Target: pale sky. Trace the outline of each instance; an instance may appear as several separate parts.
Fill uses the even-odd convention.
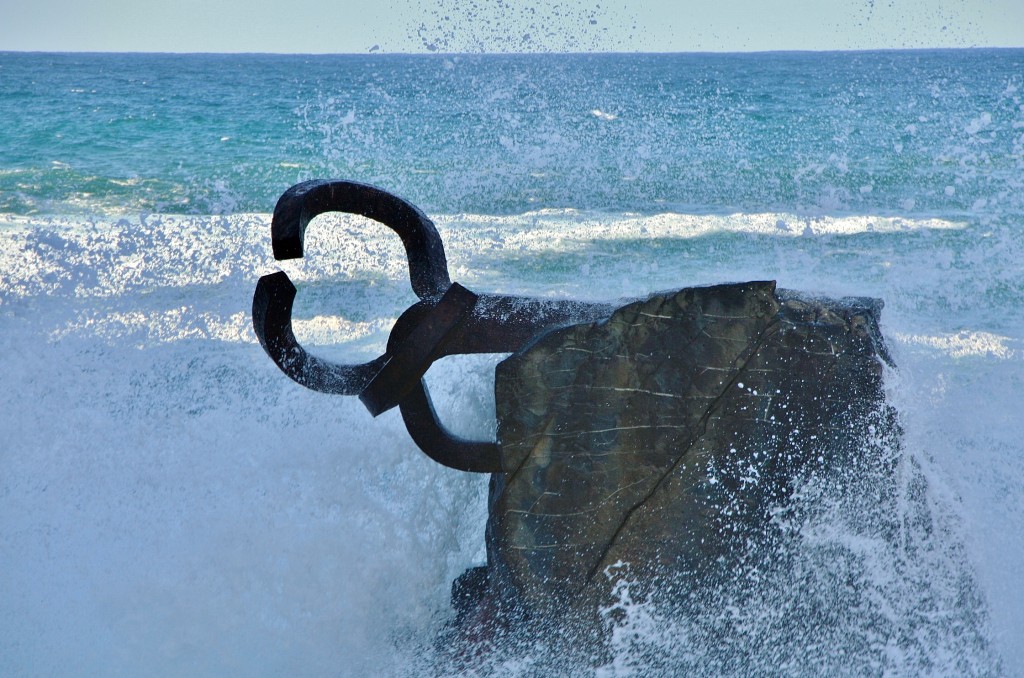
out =
[[[1024,0],[552,0],[547,2],[510,0],[139,0],[0,0],[0,50],[71,51],[345,53],[385,52],[634,51],[657,52],[866,49],[989,46],[1024,47]]]

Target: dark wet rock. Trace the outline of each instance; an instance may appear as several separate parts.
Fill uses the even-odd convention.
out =
[[[454,591],[464,638],[521,626],[576,627],[590,635],[602,625],[601,613],[615,602],[616,573],[628,572],[635,595],[644,595],[645,585],[672,580],[674,586],[696,586],[726,570],[749,542],[758,537],[806,469],[842,465],[867,435],[882,402],[883,361],[888,361],[878,328],[879,301],[864,299],[823,300],[776,289],[774,281],[689,288],[620,307],[607,321],[569,327],[549,333],[498,365],[496,379],[498,431],[504,473],[492,475],[487,541],[488,568],[468,571]]]

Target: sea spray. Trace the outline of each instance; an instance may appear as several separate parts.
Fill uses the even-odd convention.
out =
[[[764,564],[761,588],[742,582],[706,602],[702,616],[668,617],[657,607],[629,612],[602,672],[680,666],[771,672],[802,656],[830,668],[843,651],[854,668],[1015,675],[1023,668],[1024,594],[1017,571],[1024,554],[1024,470],[1020,416],[1024,383],[1024,267],[1020,50],[880,53],[876,54],[556,57],[384,58],[73,55],[0,55],[3,65],[0,189],[0,576],[0,674],[429,674],[436,665],[435,640],[450,619],[449,584],[464,568],[482,563],[486,483],[432,464],[415,448],[393,412],[373,421],[356,401],[305,391],[281,375],[257,345],[248,314],[256,278],[276,268],[269,247],[269,213],[279,193],[299,179],[337,175],[379,183],[426,209],[445,239],[452,278],[477,291],[613,300],[694,285],[756,279],[831,296],[874,296],[886,301],[881,327],[898,368],[886,376],[888,402],[898,411],[903,435],[882,507],[853,520],[873,486],[838,497],[808,482],[803,522],[779,515],[790,559]],[[381,353],[391,324],[412,298],[397,238],[356,219],[325,217],[310,227],[310,256],[280,264],[299,285],[296,328],[309,349],[337,360],[362,361]],[[490,358],[474,364],[443,360],[428,375],[445,423],[476,438],[494,430]],[[847,611],[808,631],[808,642],[791,641],[782,621],[809,609]],[[484,664],[480,672],[526,674],[552,659],[539,651]],[[716,647],[706,633],[720,628],[753,643]]]

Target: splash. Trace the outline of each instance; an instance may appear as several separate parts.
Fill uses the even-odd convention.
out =
[[[458,53],[572,53],[610,51],[627,51],[634,42],[637,21],[628,13],[628,9],[601,3],[557,2],[538,5],[524,5],[506,0],[457,2],[453,0],[438,0],[427,12],[427,17],[409,32],[408,38],[429,52]]]

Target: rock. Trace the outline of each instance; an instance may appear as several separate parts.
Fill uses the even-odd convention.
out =
[[[877,325],[881,302],[863,299],[821,300],[777,289],[773,281],[691,288],[653,296],[618,309],[605,321],[568,327],[548,333],[498,365],[496,376],[498,435],[504,472],[492,476],[486,540],[488,568],[470,572],[458,593],[459,620],[471,620],[478,638],[482,619],[495,628],[576,626],[588,635],[601,628],[601,612],[614,602],[615,571],[627,570],[638,595],[667,579],[694,587],[729,566],[752,535],[763,534],[772,509],[784,503],[799,475],[808,469],[839,465],[859,448],[884,400],[882,386],[883,362],[889,362]]]

